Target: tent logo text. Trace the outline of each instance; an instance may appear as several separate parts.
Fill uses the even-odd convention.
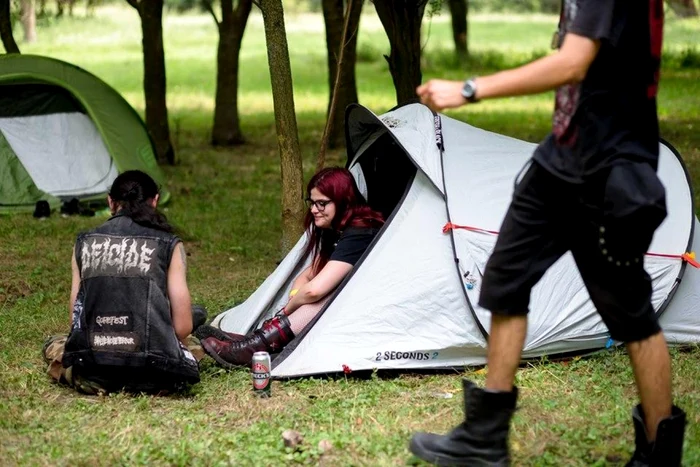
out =
[[[390,351],[385,351],[383,352],[377,352],[374,360],[377,361],[404,360],[429,360],[437,358],[440,353],[436,351],[432,352],[412,352]]]

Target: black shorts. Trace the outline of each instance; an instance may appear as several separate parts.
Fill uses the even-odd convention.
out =
[[[531,289],[551,266],[567,251],[571,251],[581,276],[593,303],[607,326],[613,339],[625,342],[642,340],[661,331],[651,302],[652,282],[643,265],[643,258],[650,244],[656,225],[649,225],[647,229],[636,225],[629,235],[635,238],[634,251],[613,252],[606,243],[603,216],[609,170],[598,175],[582,184],[572,184],[555,176],[533,160],[531,165],[516,187],[511,204],[504,219],[495,248],[487,263],[482,282],[479,305],[499,315],[524,315],[528,313]],[[614,232],[623,239],[625,232]]]

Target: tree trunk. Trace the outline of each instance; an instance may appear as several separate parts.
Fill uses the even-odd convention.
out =
[[[449,6],[451,13],[451,17],[453,37],[455,45],[455,51],[458,59],[462,61],[468,57],[468,0],[449,0]]]
[[[390,55],[385,57],[388,63],[393,82],[395,87],[398,106],[416,99],[415,89],[420,85],[422,77],[420,65],[421,48],[420,43],[420,27],[427,0],[374,0],[375,8],[389,39],[390,45]]]
[[[303,231],[302,220],[304,212],[303,197],[303,180],[302,163],[295,112],[291,68],[284,19],[282,0],[260,0],[259,3],[263,16],[268,58],[271,80],[278,144],[280,152],[282,191],[282,224],[283,232],[281,245],[283,253],[289,252]]]
[[[21,21],[24,32],[24,41],[28,43],[32,43],[36,41],[37,37],[36,28],[36,14],[34,0],[22,0],[21,7]]]
[[[676,15],[682,18],[697,17],[699,14],[694,2],[694,0],[667,0],[667,2]]]
[[[13,36],[12,24],[10,12],[10,0],[0,0],[0,37],[6,52],[8,53],[20,53],[19,48]]]
[[[245,143],[240,127],[237,98],[238,92],[239,57],[244,32],[252,5],[252,0],[239,0],[237,7],[233,9],[233,0],[221,0],[222,20],[218,23],[219,37],[217,56],[217,81],[215,102],[214,119],[211,144],[217,146],[230,146]]]
[[[144,72],[144,85],[146,126],[155,146],[157,161],[161,163],[175,164],[175,153],[170,139],[167,107],[166,100],[166,75],[162,29],[162,22],[163,0],[129,0],[129,3],[136,7],[141,19]]]
[[[322,0],[322,6],[326,29],[326,34],[329,94],[329,102],[327,115],[331,122],[328,144],[330,148],[343,147],[345,143],[344,122],[345,110],[348,105],[358,102],[358,98],[355,72],[357,37],[363,0],[347,0],[353,2],[348,27],[348,37],[346,41],[334,112],[330,115],[330,107],[335,83],[344,22],[344,15],[343,0]]]

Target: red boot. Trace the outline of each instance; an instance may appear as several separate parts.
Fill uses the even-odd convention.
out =
[[[250,366],[253,354],[257,351],[266,351],[272,353],[278,352],[295,337],[291,330],[288,318],[284,316],[278,316],[263,323],[262,327],[247,336],[242,341],[223,340],[213,336],[208,337],[201,340],[202,347],[212,358],[225,367]]]

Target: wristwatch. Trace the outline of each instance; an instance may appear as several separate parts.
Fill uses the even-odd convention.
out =
[[[467,102],[474,103],[478,102],[478,99],[476,97],[476,89],[477,91],[475,80],[476,76],[471,78],[467,79],[464,83],[461,93],[464,98],[465,98]]]

